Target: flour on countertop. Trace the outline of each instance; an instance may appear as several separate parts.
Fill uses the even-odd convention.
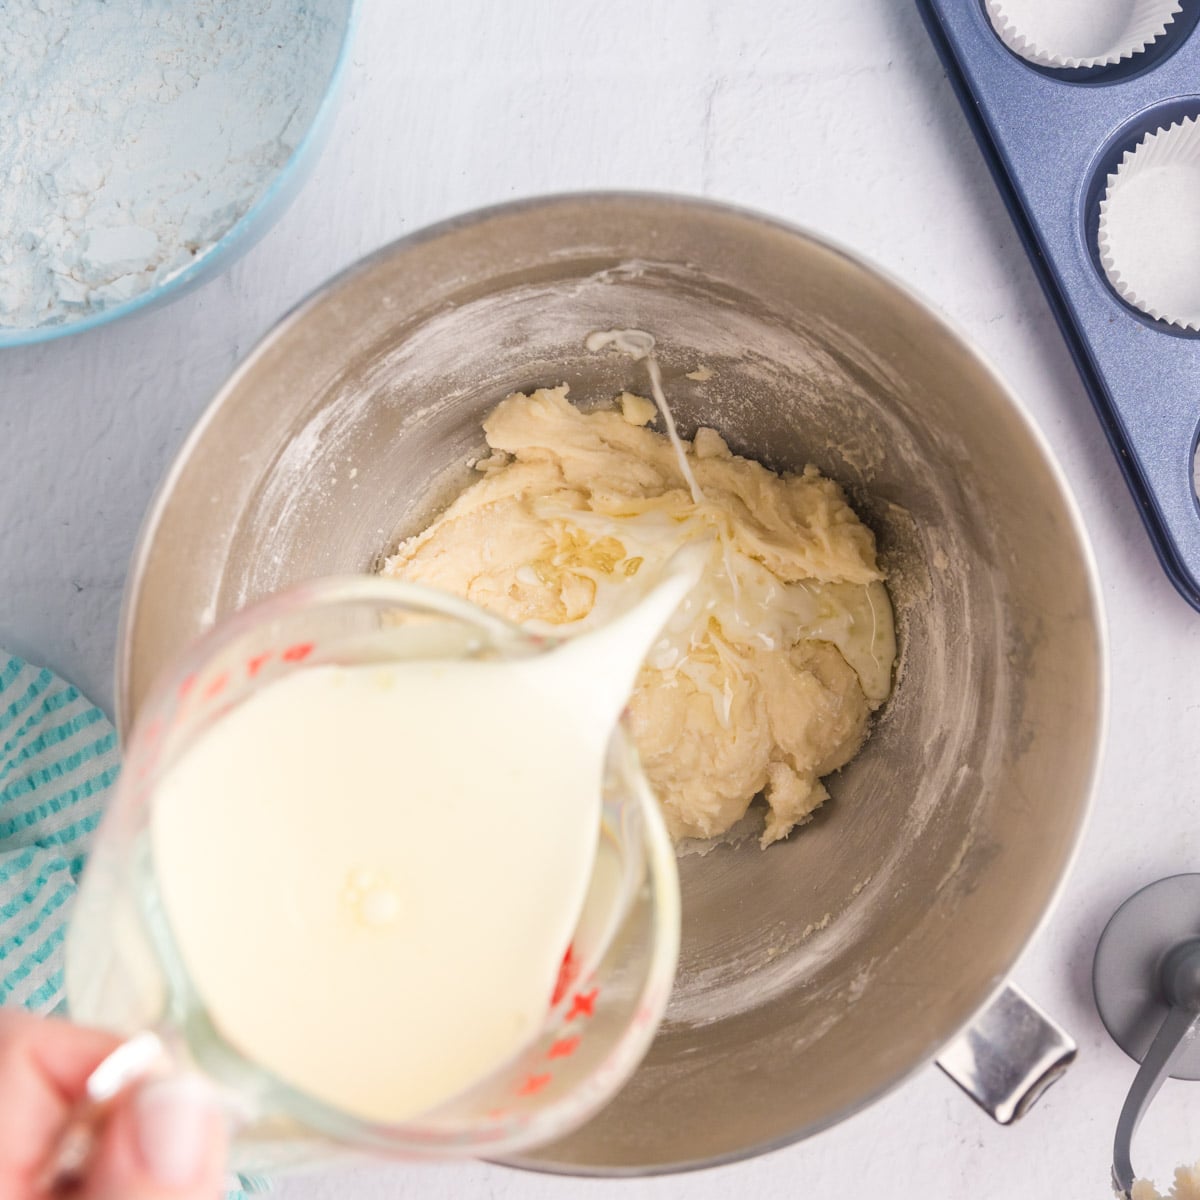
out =
[[[47,0],[4,0],[0,60],[0,328],[55,324],[122,302],[177,274],[210,249],[247,210],[296,147],[315,114],[338,53],[345,3],[337,0]]]

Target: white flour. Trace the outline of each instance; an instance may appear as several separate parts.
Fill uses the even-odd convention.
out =
[[[0,328],[54,324],[127,300],[184,269],[207,251],[245,212],[298,144],[315,112],[336,58],[347,0],[0,0]]]

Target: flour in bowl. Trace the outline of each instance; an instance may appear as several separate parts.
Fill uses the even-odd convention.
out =
[[[130,299],[181,272],[207,252],[245,213],[298,145],[316,112],[336,61],[347,4],[337,0],[5,0],[0,46],[0,329],[59,324]]]

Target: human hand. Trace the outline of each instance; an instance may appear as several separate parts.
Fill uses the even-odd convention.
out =
[[[183,1078],[145,1084],[123,1097],[108,1114],[81,1186],[71,1194],[79,1200],[215,1200],[222,1193],[226,1145],[224,1119],[210,1096],[195,1081]],[[41,1177],[75,1105],[84,1097],[88,1076],[119,1043],[114,1037],[54,1019],[39,1019],[20,1012],[0,1011],[0,1196],[5,1200],[51,1200]]]

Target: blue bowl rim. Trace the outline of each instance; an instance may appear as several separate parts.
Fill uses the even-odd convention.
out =
[[[204,276],[217,273],[244,240],[253,238],[274,204],[297,174],[319,129],[330,116],[344,77],[362,8],[362,0],[347,0],[347,11],[338,52],[321,98],[305,131],[290,155],[249,207],[213,245],[209,251],[161,284],[116,305],[99,310],[77,320],[21,328],[0,326],[0,349],[38,344],[96,328],[171,299]]]

